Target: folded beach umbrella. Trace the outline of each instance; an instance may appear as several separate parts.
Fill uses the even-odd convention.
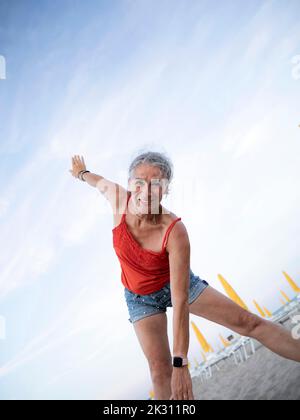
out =
[[[263,307],[265,312],[268,317],[272,317],[272,313],[265,307]]]
[[[281,291],[280,291],[282,295],[286,300],[287,302],[291,302],[291,301],[288,296],[287,296],[285,292]]]
[[[298,294],[300,293],[300,289],[293,279],[285,272],[283,270],[283,273],[286,279],[291,287],[294,291],[294,292]]]
[[[205,353],[213,352],[214,351],[205,338],[193,321],[191,321],[191,323],[197,338],[201,346]]]
[[[248,307],[238,295],[235,291],[225,279],[222,275],[218,274],[218,277],[228,296],[236,303],[240,306],[248,311],[249,311]]]
[[[280,297],[280,301],[283,306],[287,305],[286,304],[286,302],[281,298]]]
[[[260,314],[263,318],[266,318],[266,314],[265,313],[260,306],[254,299],[253,301],[255,306]]]
[[[220,340],[221,338],[222,343],[225,347],[226,348],[230,346],[231,345],[229,341],[224,338],[221,334],[219,334]]]

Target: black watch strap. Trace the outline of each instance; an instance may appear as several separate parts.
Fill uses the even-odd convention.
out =
[[[173,367],[180,367],[187,366],[188,364],[188,359],[185,359],[181,357],[177,356],[175,356],[172,361]]]

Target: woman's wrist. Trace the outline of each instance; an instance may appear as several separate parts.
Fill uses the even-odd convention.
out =
[[[103,177],[86,170],[84,171],[85,172],[80,174],[80,179],[85,182],[94,187],[96,187],[99,181],[104,179]]]
[[[85,181],[84,176],[85,174],[91,172],[87,170],[81,170],[78,174],[78,175],[77,177],[82,181],[86,182],[86,179]]]

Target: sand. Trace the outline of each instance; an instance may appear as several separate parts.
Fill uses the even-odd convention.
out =
[[[300,400],[300,363],[294,362],[281,357],[255,342],[257,348],[256,353],[243,363],[237,366],[234,363],[232,359],[221,362],[219,372],[213,367],[213,377],[205,380],[202,384],[199,377],[192,378],[194,395],[196,400]],[[290,325],[287,324],[283,326],[290,329]]]

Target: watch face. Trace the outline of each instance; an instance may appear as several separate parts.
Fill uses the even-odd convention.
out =
[[[174,357],[173,364],[174,367],[182,367],[182,365],[183,361],[181,357]]]

